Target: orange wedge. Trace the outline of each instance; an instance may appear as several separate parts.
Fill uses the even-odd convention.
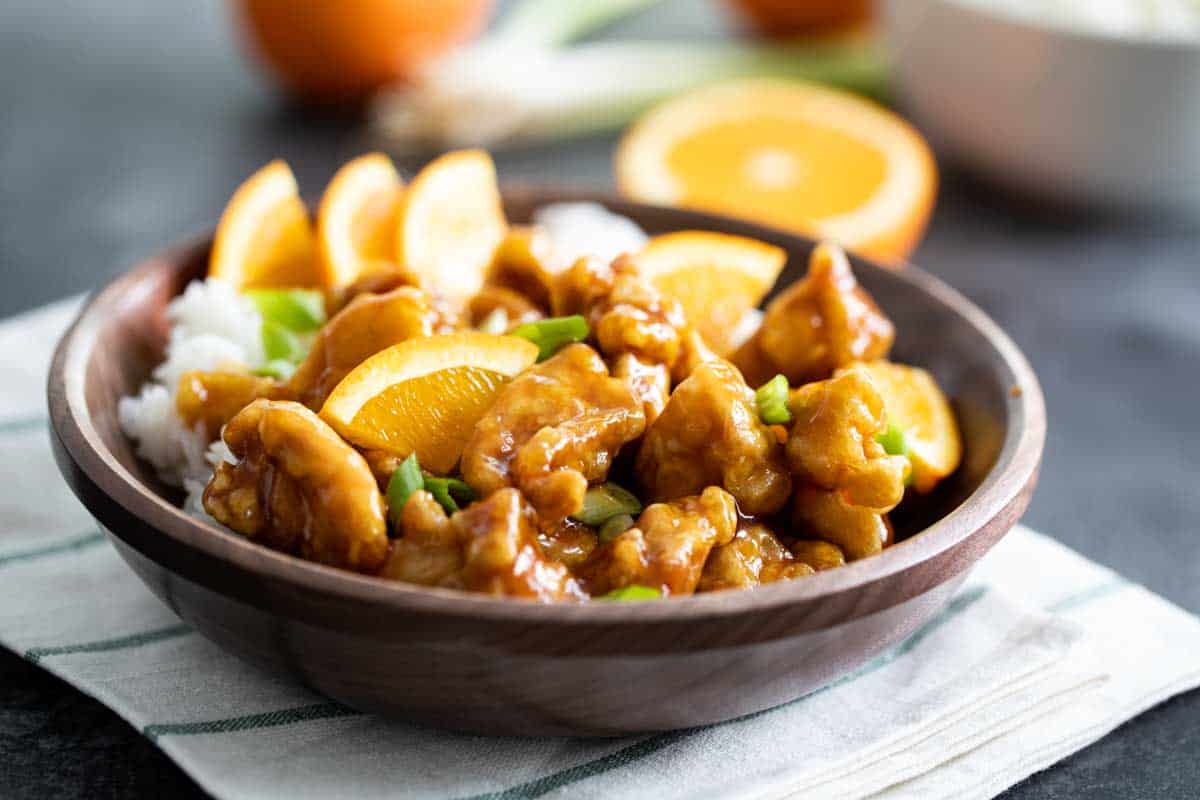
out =
[[[945,396],[931,375],[923,369],[885,361],[874,361],[855,365],[849,369],[861,369],[868,373],[883,399],[889,423],[903,432],[912,466],[912,485],[915,490],[922,493],[931,491],[938,482],[955,471],[962,459],[962,442],[954,414]]]
[[[404,193],[397,223],[396,253],[405,271],[417,277],[423,288],[461,305],[483,285],[486,271],[507,230],[493,163],[489,155],[480,149],[448,153],[428,164],[416,177]]]
[[[415,452],[422,467],[443,475],[454,468],[477,420],[486,412],[504,383],[536,362],[538,347],[525,339],[474,332],[460,332],[406,340],[370,357],[353,370],[333,389],[319,415],[350,443],[362,448],[382,451],[403,457]]]
[[[786,253],[780,248],[749,238],[702,231],[683,231],[653,237],[635,259],[643,275],[661,291],[681,304],[689,321],[718,354],[725,355],[732,349],[732,335],[748,310],[756,307],[773,285],[786,261]]]
[[[322,198],[318,214],[317,239],[321,265],[325,272],[328,285],[336,289],[350,285],[365,273],[395,259],[395,226],[403,189],[401,178],[387,155],[375,153],[358,157],[346,164],[334,175]]]
[[[923,235],[936,196],[936,164],[924,139],[904,120],[875,104],[848,93],[804,83],[769,79],[750,79],[702,88],[668,101],[647,113],[624,137],[615,156],[616,179],[621,192],[638,201],[712,211],[836,241],[849,248],[890,262],[905,259]]]
[[[299,195],[296,180],[285,162],[276,159],[261,169],[239,186],[224,210],[217,228],[210,259],[208,276],[223,279],[238,288],[301,287],[318,287],[324,284],[316,258],[313,233],[307,210]]]

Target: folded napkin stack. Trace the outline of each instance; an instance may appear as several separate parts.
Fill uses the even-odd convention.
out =
[[[79,305],[73,300],[0,324],[0,435],[8,464],[0,481],[0,642],[109,706],[154,742],[211,794],[223,798],[280,797],[531,797],[960,798],[987,798],[1095,740],[1140,711],[1200,683],[1200,620],[1039,534],[1018,527],[987,555],[946,609],[905,642],[840,681],[782,707],[706,728],[616,740],[510,739],[463,736],[361,714],[237,661],[178,621],[129,571],[60,479],[49,450],[43,398],[45,370],[53,344]]]

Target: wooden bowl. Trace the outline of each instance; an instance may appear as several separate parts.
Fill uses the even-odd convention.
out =
[[[894,271],[854,258],[856,274],[897,325],[895,357],[931,369],[956,404],[966,444],[965,464],[937,492],[895,517],[900,541],[880,555],[794,582],[655,602],[544,605],[382,581],[285,556],[183,513],[119,430],[117,399],[135,392],[162,357],[167,331],[164,307],[190,281],[205,273],[208,240],[178,246],[139,265],[94,296],[57,347],[48,386],[56,458],[64,476],[135,572],[180,618],[223,647],[280,675],[288,676],[352,707],[453,729],[492,734],[543,735],[618,735],[716,723],[787,702],[833,681],[904,639],[944,606],[973,564],[1015,524],[1033,492],[1045,434],[1044,402],[1036,378],[1019,350],[978,308],[936,279],[914,268]],[[681,229],[708,229],[756,237],[787,249],[790,259],[781,286],[803,272],[813,241],[711,215],[640,205],[585,192],[518,189],[504,192],[511,220],[527,220],[536,206],[558,201],[597,200],[655,233]]]

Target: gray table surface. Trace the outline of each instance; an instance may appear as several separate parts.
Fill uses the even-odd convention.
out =
[[[276,155],[289,159],[307,190],[318,191],[338,163],[374,145],[350,119],[311,119],[285,107],[257,80],[236,51],[225,6],[213,0],[7,0],[0,4],[0,317],[99,285],[140,258],[186,234],[212,226],[233,185]],[[1050,424],[1042,481],[1025,521],[1194,612],[1200,612],[1200,507],[1197,409],[1200,392],[1200,233],[1186,223],[1037,214],[949,171],[929,235],[914,260],[962,290],[994,316],[1027,353],[1045,386]],[[166,792],[198,797],[202,793],[169,760],[107,709],[11,654],[0,650],[0,795],[119,797]],[[1011,789],[1005,798],[1195,797],[1200,779],[1200,692],[1192,692],[1152,710],[1086,750]],[[597,139],[498,155],[502,177],[609,187],[611,139]],[[696,0],[676,0],[617,31],[668,36],[716,35],[723,22],[709,4]]]

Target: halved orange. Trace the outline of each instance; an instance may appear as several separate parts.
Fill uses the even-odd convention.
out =
[[[682,305],[690,324],[699,331],[708,345],[721,355],[727,355],[732,348],[732,336],[746,313],[757,306],[772,287],[786,261],[786,252],[780,248],[749,238],[703,231],[682,231],[653,237],[635,259],[642,273],[664,294],[675,299]]]
[[[922,493],[931,491],[938,482],[953,473],[962,459],[962,442],[957,422],[948,401],[932,376],[924,369],[880,360],[856,364],[846,369],[866,370],[883,399],[889,423],[903,431],[912,467],[912,485],[915,490]]]
[[[490,156],[482,150],[466,150],[449,153],[435,160],[422,169],[403,194],[397,225],[396,252],[402,268],[417,278],[425,289],[460,304],[476,293],[483,284],[486,271],[507,230],[493,163]]]
[[[323,279],[317,261],[313,232],[307,209],[300,197],[295,177],[286,163],[275,159],[242,183],[230,199],[218,224],[211,253],[208,276],[225,280],[239,288],[300,287],[322,287]]]
[[[475,425],[507,381],[536,362],[539,348],[525,339],[474,332],[459,332],[406,340],[372,356],[355,368],[337,385],[325,403],[319,415],[346,439],[357,447],[382,451],[403,457],[415,452],[423,468],[443,475],[453,469]]]
[[[379,263],[395,262],[395,226],[404,184],[387,155],[373,153],[356,158],[339,169],[324,192],[318,212],[317,240],[321,263],[329,286],[337,289],[351,284],[369,270],[378,268]]]
[[[923,235],[936,194],[937,174],[935,161],[924,139],[904,120],[871,102],[845,92],[804,83],[774,79],[750,79],[704,87],[668,101],[647,113],[624,137],[615,156],[616,179],[621,192],[638,201],[712,211],[833,240],[862,253],[892,261],[905,259]]]

